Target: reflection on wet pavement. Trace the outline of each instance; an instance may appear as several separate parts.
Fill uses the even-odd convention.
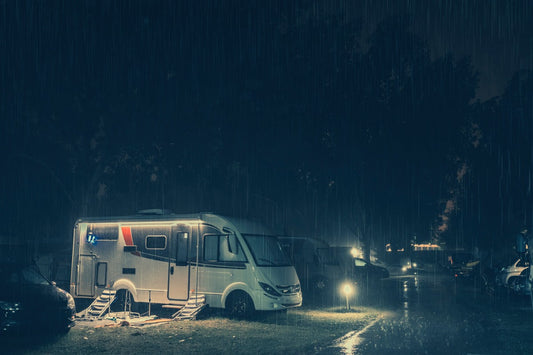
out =
[[[340,353],[345,354],[352,354],[356,351],[357,347],[364,339],[360,335],[365,333],[368,329],[374,326],[377,322],[381,320],[381,317],[375,320],[362,329],[362,330],[350,332],[336,341],[331,348],[338,349]]]
[[[379,319],[360,331],[349,333],[336,341],[331,347],[325,349],[320,353],[340,354],[457,354],[476,353],[476,342],[486,334],[480,323],[461,306],[457,302],[457,290],[455,286],[455,280],[447,275],[433,275],[412,275],[408,277],[394,278],[389,279],[381,290],[380,307],[394,311],[394,317]]]

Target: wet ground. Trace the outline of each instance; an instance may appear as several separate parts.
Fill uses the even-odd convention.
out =
[[[440,271],[404,276],[392,277],[383,282],[378,293],[370,295],[360,302],[372,303],[378,307],[391,310],[392,315],[378,320],[360,331],[347,334],[329,347],[324,349],[319,353],[328,354],[521,354],[533,353],[533,315],[529,299],[500,294],[496,296],[485,293],[477,280],[458,280],[448,273]]]

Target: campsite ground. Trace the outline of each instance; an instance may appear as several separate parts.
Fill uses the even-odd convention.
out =
[[[309,305],[284,312],[261,312],[252,320],[238,320],[225,317],[221,311],[209,310],[200,314],[198,320],[188,321],[145,322],[137,326],[133,320],[125,324],[119,320],[81,321],[66,335],[54,338],[35,338],[35,334],[17,339],[0,339],[0,353],[53,354],[59,353],[80,354],[105,352],[134,354],[157,353],[210,353],[243,354],[257,353],[322,354],[356,353],[363,354],[464,354],[468,353],[491,354],[518,354],[531,353],[533,345],[530,335],[533,330],[531,297],[518,297],[507,292],[491,294],[484,293],[477,283],[470,280],[458,280],[446,273],[421,275],[407,275],[385,279],[378,293],[371,293],[354,301],[349,310],[339,304],[335,307],[313,307]],[[169,315],[160,314],[162,319]]]
[[[93,327],[79,322],[67,335],[54,339],[36,342],[28,342],[26,338],[12,340],[9,348],[10,352],[19,352],[40,354],[63,353],[202,353],[312,353],[318,351],[346,333],[363,328],[374,320],[388,315],[388,313],[365,307],[354,307],[349,311],[341,307],[317,310],[308,308],[293,309],[282,313],[266,313],[253,320],[237,320],[229,319],[215,312],[194,321],[175,321],[147,327],[121,326],[119,322],[114,326]]]

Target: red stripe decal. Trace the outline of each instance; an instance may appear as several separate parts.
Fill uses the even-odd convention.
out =
[[[132,246],[134,245],[133,243],[131,231],[131,227],[121,227],[124,240],[126,245],[128,246]]]

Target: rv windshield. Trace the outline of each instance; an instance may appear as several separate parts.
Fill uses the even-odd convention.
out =
[[[276,237],[263,235],[243,235],[246,242],[252,253],[256,263],[259,266],[291,266],[289,259],[283,251]]]
[[[353,257],[350,253],[350,248],[342,247],[329,247],[327,248],[318,248],[317,251],[318,254],[322,263],[329,265],[337,265],[341,267],[343,271],[347,272],[351,272],[354,266],[354,262]]]
[[[339,265],[339,259],[338,259],[336,254],[333,249],[328,247],[329,248],[317,248],[317,253],[322,263],[329,265]]]

